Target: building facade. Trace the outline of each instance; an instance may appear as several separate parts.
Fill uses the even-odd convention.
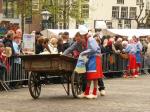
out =
[[[105,21],[107,25],[108,28],[112,28],[121,29],[125,28],[126,29],[143,27],[142,26],[146,21],[147,16],[148,18],[150,7],[150,0],[85,0],[89,2],[89,8],[89,12],[87,12],[89,16],[84,20],[84,24],[86,24],[89,28],[93,28],[96,26],[96,22],[99,21]],[[88,7],[84,7],[87,8],[88,8]],[[139,15],[139,19],[138,17]]]
[[[20,26],[21,22],[21,21],[18,14],[16,12],[17,4],[17,0],[0,0],[0,36],[4,35],[8,30],[15,30]]]
[[[15,24],[20,24],[21,21],[20,20],[19,16],[16,12],[17,8],[16,10],[17,6],[17,0],[0,0],[0,23],[3,22]]]
[[[145,21],[147,24],[146,26],[150,27],[150,0],[84,0],[84,1],[79,8],[78,15],[80,18],[78,20],[70,16],[70,11],[69,7],[77,0],[29,0],[31,2],[31,6],[29,6],[30,10],[31,8],[30,15],[25,17],[24,20],[24,29],[25,33],[29,33],[34,30],[42,30],[42,22],[41,11],[45,9],[46,6],[49,11],[52,11],[49,20],[50,24],[49,28],[59,29],[63,29],[64,27],[72,29],[77,28],[78,24],[83,24],[87,25],[87,27],[91,28],[95,27],[98,21],[105,21],[107,25],[108,28],[115,28],[119,29],[123,28],[140,28],[145,27]],[[0,34],[4,31],[4,27],[9,28],[5,26],[11,26],[18,25],[21,27],[22,23],[21,16],[17,11],[18,6],[17,3],[18,0],[0,0]],[[46,4],[42,4],[45,2],[46,1]],[[54,10],[51,10],[51,8],[54,9]],[[54,8],[55,5],[55,9]]]

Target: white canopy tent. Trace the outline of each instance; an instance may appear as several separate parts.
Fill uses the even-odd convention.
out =
[[[52,35],[57,35],[62,32],[62,33],[65,32],[69,32],[69,37],[72,38],[76,35],[75,34],[80,30],[76,29],[47,29],[40,32],[46,37],[50,37]]]
[[[134,36],[134,35],[138,37],[142,36],[146,36],[150,35],[150,29],[107,29],[105,32],[105,34],[115,35],[128,36],[126,37]]]
[[[117,35],[129,37],[134,36],[134,35],[138,37],[143,36],[149,36],[150,34],[150,29],[106,29],[102,30],[104,35],[108,35],[113,36]],[[61,29],[47,29],[40,32],[46,37],[50,37],[52,35],[57,35],[62,32],[62,33],[65,32],[69,32],[70,38],[73,38],[75,35],[79,30],[77,29],[63,29],[65,30]]]

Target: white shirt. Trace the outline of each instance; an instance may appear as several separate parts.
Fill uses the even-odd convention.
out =
[[[57,47],[55,47],[50,43],[48,46],[51,52],[51,54],[58,54],[58,50]]]

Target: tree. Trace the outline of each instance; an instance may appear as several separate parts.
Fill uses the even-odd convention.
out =
[[[67,0],[62,0],[62,1],[60,4],[58,0],[43,0],[43,5],[44,9],[42,10],[49,10],[47,11],[51,12],[51,13],[53,17],[54,22],[55,20],[54,24],[57,24],[59,22],[63,22],[63,27],[64,29],[68,28],[69,22],[69,17],[75,18],[74,19],[78,22],[80,22],[82,20],[81,13],[81,7],[82,3],[85,3],[85,0],[73,0],[75,1]],[[62,17],[59,17],[60,16]]]
[[[144,24],[144,20],[149,20],[148,19],[149,15],[149,9],[146,8],[144,17],[142,17],[142,14],[144,10],[144,3],[142,0],[141,3],[139,5],[139,9],[140,11],[138,16],[136,16],[135,20],[137,23],[137,28],[145,27],[147,22],[149,21],[146,21]]]
[[[32,16],[32,1],[30,0],[18,0],[18,10],[17,11],[20,16],[21,14],[21,28],[23,33],[24,33],[24,29],[25,19],[27,17]]]
[[[82,17],[82,5],[87,2],[83,1],[85,0],[77,0],[79,1],[75,1],[72,5],[70,12],[70,17],[74,18],[76,21],[76,26],[77,28],[78,24],[82,24],[83,23],[85,18]]]

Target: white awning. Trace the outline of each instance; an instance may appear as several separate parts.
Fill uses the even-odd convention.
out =
[[[131,36],[135,36],[134,35],[138,37],[141,36],[146,36],[150,35],[150,29],[107,29],[109,35],[109,32],[115,35],[127,36],[127,37]]]
[[[47,29],[40,32],[46,37],[50,37],[52,35],[57,35],[62,32],[63,33],[64,32],[68,32],[69,33],[69,37],[72,38],[74,38],[75,34],[80,30],[76,29],[61,29],[63,30],[59,29]]]

